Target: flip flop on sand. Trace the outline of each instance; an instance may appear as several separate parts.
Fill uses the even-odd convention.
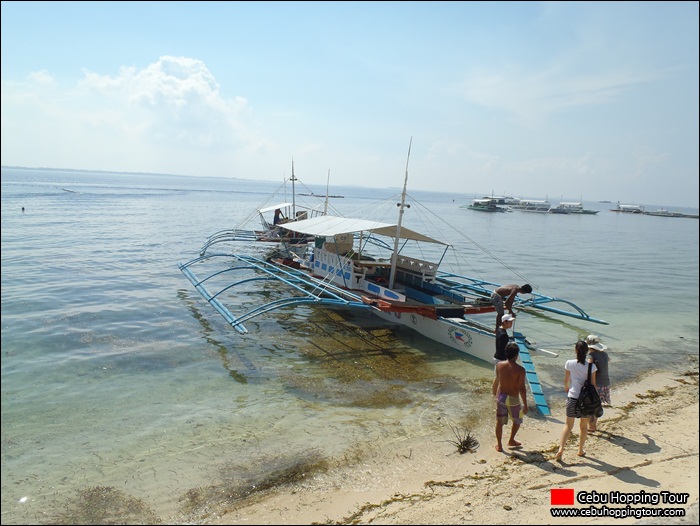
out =
[[[509,441],[508,446],[510,448],[515,448],[520,447],[523,445],[519,442],[514,440],[513,441]]]
[[[576,454],[580,457],[585,457],[586,455],[586,451],[582,452],[584,453],[578,453]]]

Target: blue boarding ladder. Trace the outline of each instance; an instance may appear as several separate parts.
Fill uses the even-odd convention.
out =
[[[550,416],[551,412],[549,408],[545,397],[528,348],[526,340],[523,334],[514,331],[514,338],[519,348],[521,361],[526,371],[526,378],[528,382],[538,410],[544,416]]]

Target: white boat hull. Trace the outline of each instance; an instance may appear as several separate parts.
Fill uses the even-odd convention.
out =
[[[478,359],[491,363],[495,352],[495,337],[493,333],[473,327],[448,319],[433,319],[415,313],[405,312],[387,312],[375,308],[371,311],[381,318],[390,322],[403,325],[421,334],[429,339],[433,340]]]

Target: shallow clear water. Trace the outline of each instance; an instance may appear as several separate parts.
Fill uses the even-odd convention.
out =
[[[196,256],[207,235],[242,222],[280,184],[220,179],[7,169],[2,169],[2,523],[20,524],[58,522],[90,516],[92,489],[110,488],[116,515],[135,509],[167,521],[192,511],[187,520],[203,519],[192,495],[241,495],[297,466],[349,462],[365,451],[453,423],[491,424],[490,391],[492,367],[410,333],[356,313],[319,311],[308,307],[279,311],[248,324],[249,335],[238,335],[195,291],[176,266]],[[417,218],[430,219],[436,235],[453,243],[458,262],[451,269],[497,282],[532,283],[537,292],[570,299],[610,326],[522,314],[514,327],[542,348],[560,351],[559,357],[536,357],[546,397],[562,397],[563,362],[571,356],[576,339],[595,332],[610,347],[613,399],[615,386],[650,368],[682,369],[698,351],[698,220],[610,213],[610,204],[585,203],[602,211],[595,216],[513,213],[491,215],[458,207],[471,201],[466,195],[413,193],[430,213],[415,205],[406,214],[405,225],[423,231]],[[347,196],[331,203],[342,213],[373,204],[396,191],[336,186],[330,192]],[[274,290],[250,288],[241,297],[242,304],[254,305],[270,297]]]

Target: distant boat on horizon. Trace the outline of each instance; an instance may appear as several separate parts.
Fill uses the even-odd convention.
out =
[[[578,214],[595,215],[600,211],[589,209],[585,209],[582,202],[560,202],[557,206],[550,209],[550,213],[567,214]]]
[[[638,214],[643,214],[645,211],[644,206],[640,205],[622,204],[618,200],[616,207],[610,210],[613,212],[631,213]]]
[[[512,208],[516,210],[528,212],[535,212],[539,213],[548,212],[551,208],[551,203],[547,200],[531,200],[521,199],[518,204],[512,205]]]
[[[303,196],[307,196],[323,198],[327,197],[330,198],[343,198],[346,196],[340,195],[331,195],[325,196],[320,194],[312,193],[300,193],[297,195]]]
[[[499,202],[498,198],[483,197],[474,199],[471,204],[467,205],[463,205],[459,208],[467,208],[473,210],[488,212],[505,212],[512,211],[509,207],[505,206],[501,206],[497,203]]]
[[[663,208],[660,208],[654,211],[645,211],[644,214],[647,215],[661,217],[666,217],[689,218],[700,218],[697,214],[687,214],[679,212],[671,212],[667,209]]]

